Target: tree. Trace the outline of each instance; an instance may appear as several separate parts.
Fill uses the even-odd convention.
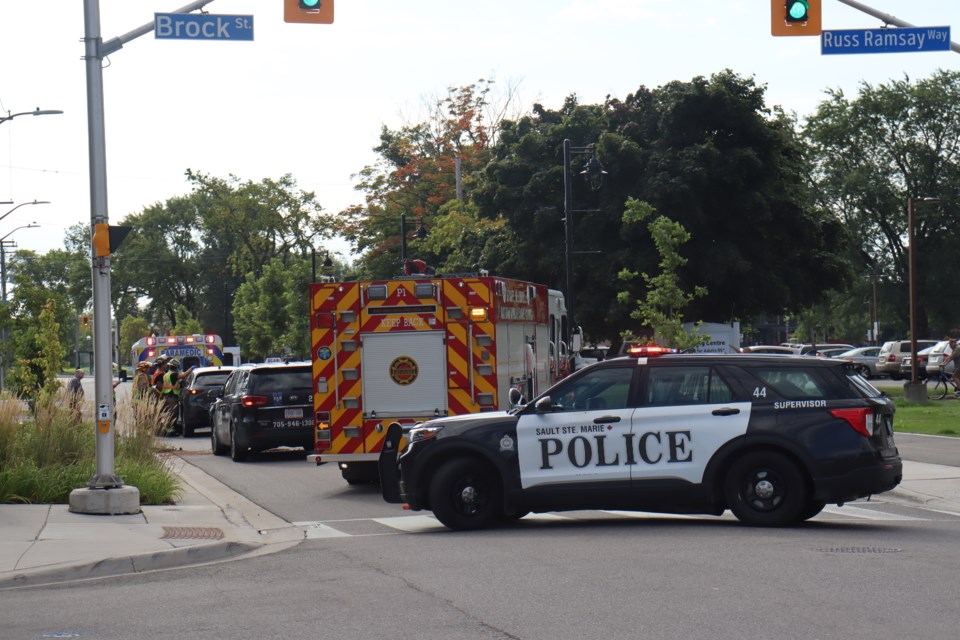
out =
[[[907,206],[909,198],[940,197],[942,205],[916,207],[915,246],[918,306],[917,326],[920,338],[942,334],[956,327],[960,309],[952,276],[960,267],[960,257],[955,250],[960,232],[956,224],[960,186],[960,72],[942,70],[913,83],[908,77],[876,86],[863,82],[857,97],[849,100],[841,90],[827,90],[828,97],[807,122],[805,134],[812,142],[813,174],[822,206],[829,209],[849,228],[855,241],[857,266],[863,274],[875,274],[891,286],[882,285],[883,319],[894,319],[900,336],[906,334],[908,273]]]
[[[289,265],[279,258],[265,265],[260,278],[250,274],[238,289],[234,299],[233,314],[236,320],[236,336],[246,359],[262,359],[269,356],[293,356],[299,358],[308,358],[311,350],[309,324],[309,298],[307,294],[310,277],[310,266],[307,260],[296,261]]]
[[[691,236],[681,225],[664,216],[658,216],[648,223],[647,228],[661,258],[659,275],[653,276],[644,273],[640,274],[647,287],[645,296],[637,302],[635,310],[631,312],[631,317],[641,320],[643,325],[651,328],[657,338],[667,346],[683,350],[690,349],[708,342],[709,337],[698,332],[688,332],[684,329],[683,311],[694,299],[707,295],[704,287],[695,287],[692,293],[687,293],[681,288],[677,271],[689,261],[679,254],[678,248],[689,240]],[[628,225],[641,223],[652,217],[655,211],[650,205],[632,198],[628,198],[623,222]],[[625,269],[619,275],[621,280],[629,281],[637,278],[637,273]],[[623,291],[617,298],[623,303],[631,303],[629,294]],[[632,334],[623,338],[634,338]]]

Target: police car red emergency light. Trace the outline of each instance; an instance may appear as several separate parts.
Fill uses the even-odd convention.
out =
[[[745,525],[786,526],[814,517],[829,503],[837,504],[893,489],[902,479],[902,464],[893,440],[893,403],[843,362],[828,359],[741,355],[665,353],[656,357],[620,358],[594,364],[563,380],[530,403],[510,411],[429,420],[411,429],[391,424],[379,463],[384,497],[388,502],[405,502],[412,510],[429,509],[443,523],[453,529],[477,529],[535,512],[589,509],[611,509],[719,515],[729,508]]]

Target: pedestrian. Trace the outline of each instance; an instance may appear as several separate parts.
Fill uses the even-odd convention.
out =
[[[79,419],[81,412],[84,396],[84,392],[81,381],[84,377],[84,371],[80,369],[76,369],[75,374],[68,384],[68,391],[70,395],[69,403],[70,409],[75,418]]]
[[[165,372],[162,377],[161,388],[161,395],[163,400],[166,417],[165,423],[167,432],[176,432],[179,419],[180,397],[181,382],[185,375],[179,371],[179,361],[174,358],[165,363]]]
[[[163,377],[167,370],[167,366],[168,358],[165,356],[158,356],[155,362],[156,368],[152,375],[150,385],[154,390],[156,396],[161,398],[163,394],[162,391]]]
[[[950,338],[948,344],[951,353],[944,360],[942,364],[944,368],[950,363],[953,362],[955,367],[952,375],[952,379],[956,387],[955,394],[956,395],[960,396],[960,351],[957,350],[957,340],[954,338]]]

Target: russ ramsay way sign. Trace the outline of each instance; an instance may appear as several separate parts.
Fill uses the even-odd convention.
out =
[[[950,26],[937,27],[837,30],[821,32],[821,51],[822,55],[837,54],[889,53],[926,51],[948,51],[950,47]]]

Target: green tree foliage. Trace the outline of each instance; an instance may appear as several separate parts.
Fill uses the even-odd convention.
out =
[[[120,321],[120,354],[122,362],[127,362],[134,343],[143,338],[151,335],[150,325],[143,317],[127,316]],[[136,363],[130,362],[134,366]]]
[[[647,229],[661,258],[659,275],[650,276],[646,273],[639,274],[647,287],[645,297],[637,301],[635,310],[631,312],[631,317],[642,320],[642,325],[650,328],[664,345],[683,350],[691,349],[707,342],[709,337],[696,331],[688,333],[683,326],[683,311],[694,299],[705,296],[707,292],[703,287],[696,287],[690,294],[681,288],[677,271],[689,261],[678,252],[679,247],[689,241],[691,236],[681,225],[664,216],[656,216],[647,225]],[[623,221],[628,225],[641,223],[652,217],[655,211],[651,205],[628,197]],[[619,274],[620,280],[629,281],[636,279],[638,274],[625,269]],[[621,303],[630,304],[629,293],[623,292],[617,297]]]
[[[262,276],[256,277],[251,273],[237,291],[233,309],[236,325],[236,336],[246,359],[258,360],[270,356],[290,356],[307,359],[310,353],[309,310],[308,286],[311,275],[309,262],[302,259],[289,264],[278,258],[264,265]]]
[[[33,341],[32,357],[19,358],[16,362],[13,370],[12,383],[22,397],[32,402],[40,400],[49,400],[55,396],[60,388],[57,376],[63,367],[65,351],[60,341],[60,329],[57,319],[57,303],[50,298],[43,306],[38,318],[39,322],[36,332],[32,334]]]
[[[424,122],[405,126],[397,130],[382,127],[379,144],[374,150],[381,156],[377,163],[360,171],[356,188],[365,193],[365,204],[351,207],[344,211],[341,232],[363,255],[358,266],[362,275],[369,277],[389,277],[400,273],[401,238],[400,215],[405,213],[407,220],[408,258],[419,258],[435,266],[452,267],[458,270],[481,254],[491,237],[499,237],[497,224],[480,224],[474,208],[457,203],[455,161],[460,157],[464,191],[469,193],[474,185],[474,177],[487,160],[496,120],[490,109],[491,81],[482,80],[475,84],[449,89],[446,96],[433,102]],[[426,242],[415,239],[414,230],[421,221],[435,239]]]
[[[917,327],[921,337],[942,334],[956,327],[960,311],[953,274],[960,270],[960,254],[951,249],[960,241],[960,230],[956,225],[960,187],[960,72],[942,70],[914,83],[908,78],[874,86],[864,82],[856,98],[849,98],[840,90],[831,90],[806,125],[806,135],[813,143],[814,176],[822,205],[835,213],[850,230],[855,243],[856,264],[863,274],[880,275],[881,320],[895,324],[898,336],[906,335],[908,324],[908,274],[907,205],[909,198],[935,197],[944,200],[940,206],[918,205],[916,209],[915,241],[918,305]],[[866,280],[860,281],[858,299],[867,300]]]
[[[620,215],[628,196],[647,202],[689,231],[691,239],[683,248],[689,262],[677,271],[683,289],[704,285],[710,293],[690,303],[690,316],[712,321],[723,321],[812,304],[828,289],[843,287],[850,274],[841,252],[846,240],[842,227],[830,216],[811,207],[803,148],[794,131],[794,123],[780,111],[766,108],[763,88],[729,71],[705,78],[673,82],[654,90],[643,87],[623,100],[611,99],[600,105],[581,105],[573,95],[556,112],[535,104],[533,115],[502,124],[499,142],[485,171],[485,184],[475,196],[484,217],[505,216],[517,245],[517,254],[497,265],[499,272],[562,287],[564,270],[562,143],[566,137],[575,146],[597,143],[597,154],[608,173],[601,189],[595,192],[579,180],[574,180],[573,199],[575,248],[575,266],[576,317],[590,339],[606,338],[635,326],[629,310],[616,302],[619,271],[651,272],[659,262],[652,240],[641,225],[625,225]],[[639,279],[630,293],[635,300],[643,297],[643,284]],[[570,170],[575,178],[583,168],[578,156]]]

